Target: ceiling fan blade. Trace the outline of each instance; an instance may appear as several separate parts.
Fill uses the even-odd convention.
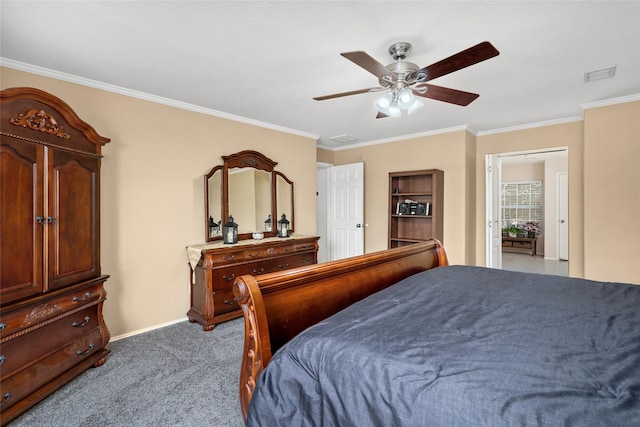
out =
[[[349,52],[341,53],[342,56],[348,59],[357,65],[363,68],[371,73],[380,79],[385,75],[391,77],[392,72],[382,64],[372,57],[363,51],[355,51],[353,52]]]
[[[426,84],[428,90],[422,94],[414,91],[415,95],[436,100],[459,105],[466,106],[479,97],[479,94],[462,91],[430,84]]]
[[[376,119],[384,118],[389,117],[389,116],[381,112],[378,112],[376,116]]]
[[[421,73],[425,73],[427,76],[426,82],[442,76],[478,63],[493,57],[499,55],[499,51],[489,42],[485,41],[440,61],[423,68],[413,73],[410,77],[415,78]]]
[[[379,89],[377,88],[366,88],[368,89],[363,89],[346,92],[329,95],[317,97],[315,97],[312,99],[319,101],[330,99],[347,96],[358,94],[365,93]]]

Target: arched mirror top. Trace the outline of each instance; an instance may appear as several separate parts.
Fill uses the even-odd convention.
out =
[[[272,172],[277,163],[260,153],[255,151],[247,150],[226,156],[222,156],[225,168],[252,168],[269,172]]]
[[[213,167],[205,176],[205,233],[207,242],[222,239],[222,228],[230,216],[234,217],[234,222],[238,224],[238,240],[251,239],[254,232],[262,232],[265,238],[276,236],[277,222],[284,212],[290,222],[290,228],[293,233],[293,224],[293,183],[284,174],[273,170],[277,163],[257,151],[246,150],[227,156],[222,156],[223,164]]]

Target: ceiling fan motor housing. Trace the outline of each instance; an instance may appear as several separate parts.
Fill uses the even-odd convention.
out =
[[[389,47],[389,53],[395,61],[402,60],[406,58],[408,54],[411,50],[411,44],[407,42],[399,42],[394,44]]]

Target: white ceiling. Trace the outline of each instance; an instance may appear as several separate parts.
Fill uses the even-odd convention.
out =
[[[356,144],[390,139],[464,126],[474,133],[582,115],[581,104],[640,94],[640,1],[409,1],[196,1],[1,1],[1,55],[3,65],[155,99],[314,137],[322,147],[343,147],[329,138],[346,134],[357,137]],[[363,50],[384,64],[393,62],[386,49],[395,42],[406,41],[414,45],[408,60],[424,67],[485,40],[492,42],[501,55],[433,81],[438,85],[477,93],[481,96],[466,108],[426,98],[425,107],[408,117],[375,119],[374,94],[369,93],[317,102],[312,97],[377,86],[376,77],[340,56],[340,52]],[[617,65],[615,78],[584,83],[584,72]]]

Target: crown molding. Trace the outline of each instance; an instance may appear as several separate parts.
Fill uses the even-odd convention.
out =
[[[583,111],[588,109],[597,108],[601,107],[614,105],[623,103],[636,101],[640,101],[640,93],[631,95],[614,98],[592,102],[587,103],[579,104],[580,107]]]
[[[529,129],[556,125],[570,123],[574,122],[583,121],[583,116],[572,116],[569,117],[525,124],[483,131],[478,132],[476,136],[483,136],[516,131]]]
[[[259,127],[282,132],[304,137],[317,141],[320,137],[313,134],[272,124],[251,119],[203,107],[126,88],[57,71],[1,57],[0,58],[0,65],[9,68],[80,85],[135,98],[217,117],[234,121]]]
[[[407,140],[421,137],[430,136],[460,131],[465,131],[470,132],[469,126],[465,125],[458,126],[412,134],[408,134],[389,138],[347,145],[342,147],[338,146],[338,147],[325,146],[319,143],[317,147],[333,151],[339,151],[368,146],[388,143]]]

